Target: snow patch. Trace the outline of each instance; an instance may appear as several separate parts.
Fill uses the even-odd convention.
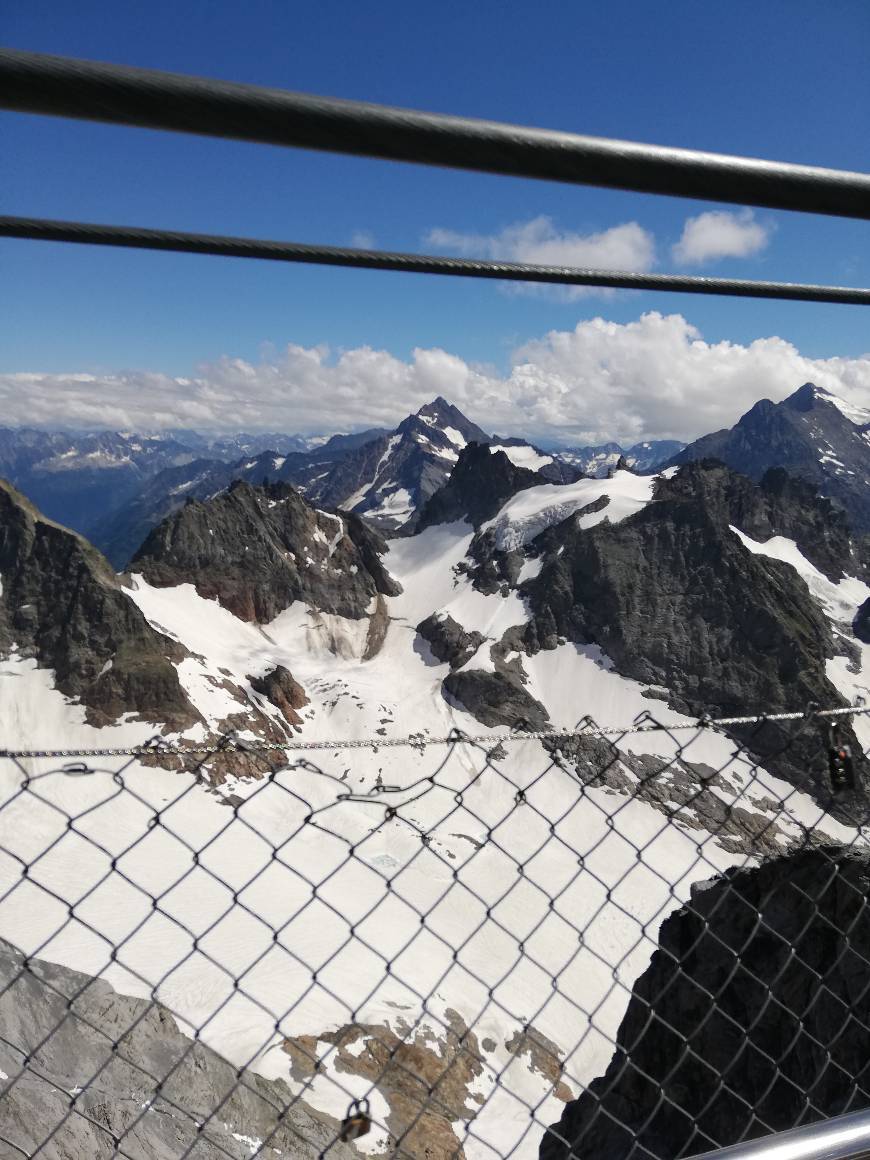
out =
[[[640,510],[651,501],[656,477],[635,475],[628,471],[618,471],[611,479],[584,479],[568,485],[546,484],[524,490],[511,498],[494,518],[483,525],[483,530],[494,528],[497,549],[505,551],[519,549],[548,528],[560,522],[579,510],[603,498],[609,500],[603,509],[579,517],[578,526],[586,530],[607,519],[614,524]]]
[[[553,457],[538,452],[534,447],[527,445],[516,446],[512,445],[491,444],[489,448],[491,453],[502,451],[514,465],[535,471],[554,462]]]

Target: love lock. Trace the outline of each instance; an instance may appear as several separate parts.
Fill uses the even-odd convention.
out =
[[[352,1101],[348,1110],[348,1114],[342,1122],[340,1133],[340,1139],[346,1142],[360,1137],[368,1133],[371,1128],[370,1108],[368,1098]]]

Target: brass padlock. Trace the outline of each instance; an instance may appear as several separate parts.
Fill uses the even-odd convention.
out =
[[[348,1113],[341,1125],[340,1139],[346,1142],[360,1137],[368,1133],[371,1128],[370,1108],[368,1098],[353,1101],[348,1109]]]

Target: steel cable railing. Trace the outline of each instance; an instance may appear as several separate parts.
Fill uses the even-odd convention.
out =
[[[455,116],[448,116],[203,78],[7,49],[0,51],[0,108],[220,137],[531,178],[870,220],[870,175],[600,138]]]

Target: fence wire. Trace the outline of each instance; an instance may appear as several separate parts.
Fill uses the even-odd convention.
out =
[[[870,1105],[866,1044],[870,1026],[870,878],[864,760],[849,714],[807,712],[676,730],[650,717],[618,733],[587,719],[571,734],[408,739],[404,749],[375,740],[364,754],[334,746],[315,755],[246,746],[230,735],[212,748],[138,747],[130,757],[57,758],[0,752],[0,1156],[63,1160],[114,1156],[140,1160],[241,1157],[585,1158],[653,1157],[672,1160]]]

